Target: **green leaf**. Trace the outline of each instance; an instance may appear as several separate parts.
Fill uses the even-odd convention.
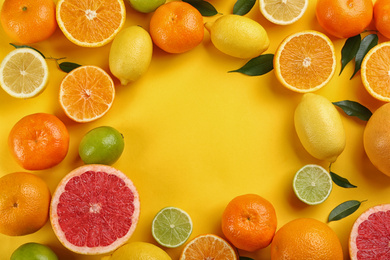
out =
[[[369,109],[357,102],[348,100],[343,100],[345,101],[333,102],[333,104],[341,108],[347,115],[351,116],[355,116],[364,121],[368,121],[371,117],[372,113]]]
[[[328,220],[328,222],[335,221],[342,219],[350,215],[356,211],[360,206],[363,201],[362,202],[355,200],[351,200],[342,203],[333,209],[329,215]]]
[[[202,0],[181,0],[184,2],[188,3],[197,9],[202,15],[203,16],[213,16],[217,14],[218,14],[218,12],[213,5],[206,1]]]
[[[251,76],[257,76],[265,74],[272,70],[273,70],[273,60],[274,54],[264,54],[250,60],[242,67],[236,70],[230,71],[228,72],[237,72],[245,74]]]
[[[359,48],[355,58],[355,69],[353,74],[350,79],[352,79],[356,73],[360,70],[363,59],[370,49],[371,49],[378,44],[378,38],[377,34],[370,34],[365,37],[362,40]]]
[[[240,255],[239,260],[254,260],[254,259],[247,257],[241,256]]]
[[[361,36],[359,33],[358,35],[348,38],[345,43],[342,49],[341,53],[342,57],[341,61],[342,65],[341,70],[339,75],[341,75],[341,74],[345,67],[356,55],[359,49],[361,41]]]
[[[347,179],[342,177],[331,171],[330,170],[330,175],[332,179],[333,182],[337,185],[344,188],[355,188],[358,187],[350,183]]]
[[[244,15],[248,13],[253,7],[256,2],[256,0],[237,0],[233,8],[233,14],[240,15]]]
[[[26,45],[18,45],[11,43],[9,44],[18,49],[19,48],[29,48],[34,50],[38,52],[42,57],[46,59],[46,58],[43,53],[36,49],[30,46]]]
[[[69,62],[63,62],[59,64],[59,68],[63,71],[67,73],[68,73],[74,69],[75,69],[81,66],[81,65],[75,63]]]

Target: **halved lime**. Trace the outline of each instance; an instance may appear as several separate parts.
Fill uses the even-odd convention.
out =
[[[308,164],[303,167],[296,172],[293,182],[293,188],[295,193],[300,200],[307,204],[312,205],[316,205],[321,203],[325,201],[328,197],[332,189],[332,180],[330,174],[322,167],[318,165],[312,164]]]
[[[152,224],[152,234],[156,241],[161,245],[170,248],[174,248],[179,246],[185,243],[188,239],[192,232],[193,225],[190,216],[184,211],[178,208],[174,207],[165,207],[158,212],[154,218]]]

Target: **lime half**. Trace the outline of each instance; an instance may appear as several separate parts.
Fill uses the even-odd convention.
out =
[[[153,220],[152,227],[152,234],[156,241],[161,245],[166,247],[173,248],[177,247],[185,243],[188,239],[192,232],[193,225],[190,216],[184,211],[178,208],[172,207],[167,207],[160,210],[156,215]]]
[[[321,203],[325,201],[328,197],[332,189],[332,180],[329,173],[322,167],[318,165],[310,164],[299,169],[295,175],[293,182],[293,188],[295,193],[300,200],[307,204],[312,205],[316,205]]]

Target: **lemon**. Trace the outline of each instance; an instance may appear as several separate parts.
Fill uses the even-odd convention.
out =
[[[143,13],[149,13],[154,11],[160,6],[164,4],[165,4],[166,0],[129,0],[131,6],[136,10]]]
[[[109,67],[112,74],[120,80],[122,85],[126,85],[131,82],[133,82],[140,78],[147,70],[151,62],[153,50],[153,44],[150,35],[146,30],[139,26],[131,26],[122,30],[114,39],[111,46],[109,56]]]
[[[253,58],[258,56],[268,49],[270,42],[266,31],[260,24],[253,20],[244,16],[229,14],[220,17],[213,22],[206,22],[205,27],[210,33],[211,41],[217,49],[226,54],[239,58]]]
[[[126,259],[133,260],[173,260],[164,250],[157,246],[153,244],[145,242],[131,242],[122,246],[113,252],[113,254],[109,256],[104,256],[101,260],[121,260]]]
[[[337,157],[341,154],[345,147],[346,139],[344,127],[339,113],[332,103],[327,98],[313,93],[306,93],[296,108],[294,116],[295,129],[300,140],[305,149],[315,158],[332,162],[336,161]]]

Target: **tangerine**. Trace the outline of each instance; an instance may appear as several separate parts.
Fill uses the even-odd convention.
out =
[[[330,34],[339,38],[348,38],[360,34],[371,22],[373,18],[373,5],[372,0],[318,0],[316,6],[316,14],[319,24]]]
[[[18,42],[24,44],[29,44],[39,42],[47,39],[55,32],[57,25],[55,11],[55,3],[51,0],[5,0],[0,13],[0,18],[3,29],[9,37]]]
[[[44,226],[48,219],[49,215],[49,207],[51,196],[50,191],[44,180],[37,176],[31,173],[21,172],[16,172],[5,175],[0,178],[0,233],[11,236],[19,236],[34,233]]]
[[[247,194],[238,196],[231,200],[225,209],[222,216],[222,231],[226,238],[236,247],[243,250],[251,252],[267,247],[271,242],[276,230],[277,224],[277,220],[275,210],[273,206],[269,201],[258,195],[254,194]]]
[[[150,20],[150,32],[153,42],[160,48],[169,53],[184,53],[194,48],[202,42],[204,35],[203,17],[197,9],[188,3],[179,1],[174,1],[162,5],[156,9]]]
[[[45,113],[37,113],[35,114],[27,115],[18,121],[11,130],[8,139],[8,144],[12,154],[18,163],[26,170],[42,170],[50,168],[60,163],[64,159],[67,154],[69,145],[69,134],[67,129],[63,122],[60,119],[53,115]]]
[[[390,18],[390,0],[377,0],[374,5],[373,16],[374,14],[374,21],[376,29],[385,37],[390,39],[390,26],[389,22]]]
[[[283,226],[277,231],[271,244],[271,260],[286,259],[310,259],[333,260],[342,260],[343,256],[342,247],[336,233],[326,224],[315,219],[309,218],[299,218],[289,222]]]

